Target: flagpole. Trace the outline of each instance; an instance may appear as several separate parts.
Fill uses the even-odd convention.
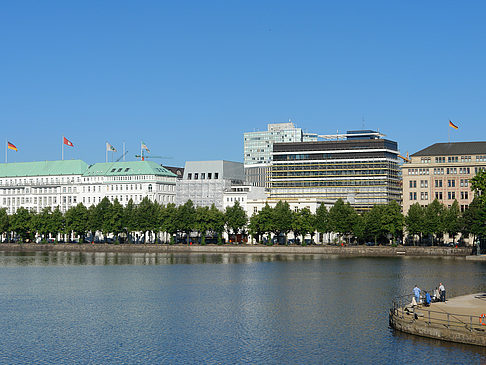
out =
[[[64,140],[64,136],[62,136],[61,151],[62,149],[62,160],[64,159],[63,156],[64,158],[63,154],[63,150]]]
[[[125,142],[123,142],[123,161],[125,161]]]
[[[105,162],[107,163],[108,162],[107,159],[108,157],[107,156],[108,148],[106,143],[105,145]],[[107,143],[109,142],[105,142]]]
[[[6,142],[5,148],[6,146],[5,151],[5,163],[7,163],[7,159],[8,147],[8,140],[7,138],[5,142]]]

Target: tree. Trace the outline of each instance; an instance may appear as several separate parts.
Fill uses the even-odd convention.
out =
[[[438,239],[439,243],[444,233],[444,212],[445,210],[443,204],[436,199],[425,208],[424,223],[424,234],[432,236],[432,244],[434,244],[434,235]]]
[[[232,233],[237,236],[239,232],[243,230],[247,223],[248,219],[245,210],[241,206],[238,201],[235,201],[234,205],[226,208],[225,213],[225,217],[226,225],[228,232],[228,236]]]
[[[69,208],[65,213],[66,231],[70,232],[74,232],[75,235],[80,236],[80,242],[84,242],[85,235],[88,229],[88,210],[81,202],[77,205]]]
[[[0,235],[6,234],[7,235],[6,239],[8,240],[8,233],[10,230],[10,225],[8,213],[6,208],[1,208],[0,211]]]
[[[23,207],[17,209],[16,213],[11,216],[11,228],[16,234],[20,236],[21,240],[25,242],[27,240],[32,238],[32,215],[30,211]]]
[[[295,237],[302,236],[302,241],[301,241],[304,246],[305,242],[305,236],[310,233],[314,231],[315,225],[314,221],[314,217],[308,208],[304,208],[293,213],[292,229],[294,233]]]
[[[124,209],[123,207],[116,198],[113,203],[109,208],[107,223],[107,231],[113,233],[116,237],[116,243],[120,242],[119,241],[119,234],[124,231],[123,221],[124,215]]]
[[[457,200],[454,200],[453,204],[449,208],[445,209],[444,214],[444,229],[453,240],[453,244],[455,241],[455,237],[461,229],[461,218],[460,220],[461,214],[460,209]]]
[[[280,236],[280,234],[284,234],[284,243],[287,244],[287,234],[294,228],[293,224],[293,220],[295,216],[290,209],[288,202],[278,201],[273,211],[273,229],[276,236]]]
[[[208,228],[211,232],[216,233],[217,237],[218,244],[222,243],[221,242],[221,237],[224,230],[225,224],[225,217],[224,213],[216,208],[214,204],[212,204],[208,212],[209,218],[209,228]]]
[[[56,243],[57,241],[57,234],[64,232],[65,228],[65,218],[62,212],[60,210],[58,205],[54,210],[51,215],[51,221],[50,232],[48,232],[52,235],[56,235]],[[88,214],[86,214],[85,223],[87,226],[88,224]]]
[[[329,213],[324,203],[320,204],[316,211],[315,218],[316,230],[321,234],[325,234],[329,232],[330,232],[329,225]]]
[[[207,232],[210,228],[210,222],[211,218],[209,212],[209,207],[198,207],[200,206],[196,207],[196,215],[195,213],[196,218],[195,227],[196,231],[200,234],[201,238],[201,244],[205,245],[206,241],[206,234]]]
[[[473,238],[482,237],[486,237],[486,205],[477,197],[475,197],[469,206],[465,211],[462,216],[463,225],[462,232],[464,234],[472,234],[476,237]]]
[[[338,199],[330,210],[329,213],[329,217],[330,227],[332,231],[337,233],[344,237],[344,236],[348,236],[348,241],[349,243],[350,236],[357,221],[358,217],[357,213],[352,206],[348,202],[344,203],[342,199]]]
[[[158,224],[157,219],[158,221],[156,203],[151,201],[148,197],[145,197],[140,203],[137,207],[136,212],[136,230],[142,232],[144,237],[144,242],[146,242],[146,236],[147,232],[150,232],[150,238],[151,236],[151,232],[156,229]]]
[[[395,201],[391,201],[383,207],[382,212],[380,224],[383,228],[382,229],[383,234],[388,235],[395,239],[401,237],[403,233],[404,219],[401,209],[400,205]]]
[[[413,238],[415,235],[419,235],[419,241],[422,242],[422,236],[424,231],[425,209],[418,203],[414,203],[416,204],[411,205],[408,212],[407,216],[405,218],[405,223],[408,233],[412,236],[412,240],[415,242]]]
[[[470,181],[471,186],[471,190],[475,192],[476,197],[484,204],[486,204],[486,194],[484,194],[486,191],[486,170],[481,170],[477,172],[477,173]]]
[[[192,201],[188,200],[185,204],[178,207],[177,212],[176,219],[178,227],[178,231],[186,233],[187,244],[189,244],[190,238],[190,233],[195,229],[195,224],[196,212]]]
[[[363,216],[364,230],[363,235],[365,239],[369,237],[373,239],[375,244],[377,244],[379,238],[384,235],[384,228],[382,223],[384,214],[384,205],[374,205],[371,210],[365,212]]]
[[[50,223],[51,213],[51,208],[49,207],[45,207],[42,211],[38,213],[32,212],[32,228],[33,232],[38,232],[36,233],[40,234],[43,239],[47,236],[50,231],[49,227]]]
[[[98,231],[101,231],[103,235],[106,243],[106,236],[109,232],[109,217],[111,209],[111,203],[107,197],[104,197],[95,207],[94,205],[89,208],[89,221],[88,228],[92,231],[93,235]]]
[[[134,231],[135,231],[136,221],[135,223],[136,215],[136,207],[132,199],[130,199],[127,204],[123,210],[122,223],[122,227],[124,228],[127,239],[131,244],[130,233]]]
[[[174,244],[174,236],[178,231],[178,227],[177,220],[178,210],[174,203],[169,203],[165,208],[159,211],[159,218],[161,223],[161,227],[162,231],[167,232],[170,236],[170,242],[168,243]]]

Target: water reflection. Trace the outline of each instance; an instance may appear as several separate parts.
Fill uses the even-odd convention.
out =
[[[128,253],[106,252],[65,252],[61,251],[57,252],[22,252],[0,251],[0,266],[47,266],[60,265],[64,266],[69,265],[156,265],[179,264],[246,264],[264,262],[282,262],[315,260],[335,257],[332,255],[286,255],[264,254],[235,254],[231,253],[215,254],[203,254],[193,253],[189,254],[181,253]]]

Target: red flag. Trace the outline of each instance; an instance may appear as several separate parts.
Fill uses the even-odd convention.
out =
[[[68,138],[63,137],[63,142],[66,146],[67,145],[71,147],[74,147],[72,142],[67,139]]]

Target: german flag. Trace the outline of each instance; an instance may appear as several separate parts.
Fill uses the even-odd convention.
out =
[[[13,144],[12,143],[7,141],[7,148],[15,151],[18,151],[17,147]]]
[[[457,130],[458,129],[458,125],[457,127],[453,122],[452,124],[451,120],[449,120],[449,126]]]

